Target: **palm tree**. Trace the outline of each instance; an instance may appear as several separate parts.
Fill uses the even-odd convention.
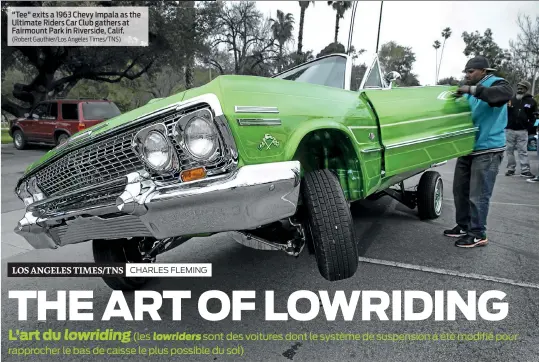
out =
[[[300,54],[302,53],[302,49],[303,43],[302,45],[303,39],[303,34],[304,18],[306,9],[308,8],[311,2],[312,2],[314,7],[315,1],[298,1],[301,8],[300,19],[299,31],[298,40],[298,48],[297,53]]]
[[[435,74],[435,85],[437,85],[438,81],[438,59],[437,55],[438,49],[439,49],[441,45],[439,41],[437,40],[436,40],[433,45],[433,46],[436,51],[436,56],[435,69],[436,67]]]
[[[335,11],[336,11],[336,16],[335,35],[334,42],[337,43],[339,28],[339,23],[340,19],[344,18],[344,13],[353,6],[352,1],[327,1],[328,5],[332,6]]]
[[[273,35],[274,39],[278,41],[279,45],[279,54],[278,69],[280,73],[282,69],[283,53],[284,44],[293,38],[294,23],[294,19],[291,13],[284,14],[281,10],[277,10],[277,19],[269,19],[272,23],[271,28]]]
[[[443,43],[442,48],[440,59],[437,72],[437,76],[436,78],[438,79],[440,69],[442,61],[443,56],[443,52],[445,45],[447,39],[451,36],[452,32],[449,26],[442,31],[442,36],[444,39]]]

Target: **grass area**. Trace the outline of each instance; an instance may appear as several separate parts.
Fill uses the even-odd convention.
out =
[[[7,129],[2,129],[1,132],[1,143],[4,144],[8,143],[12,143],[12,138],[10,137]]]

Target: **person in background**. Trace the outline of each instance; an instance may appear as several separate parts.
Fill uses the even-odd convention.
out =
[[[506,130],[507,146],[506,150],[508,158],[506,177],[515,175],[516,163],[514,153],[516,149],[518,154],[521,172],[521,176],[529,178],[535,177],[530,171],[530,166],[527,149],[528,149],[528,136],[530,132],[534,128],[535,119],[534,114],[537,109],[537,105],[529,91],[531,87],[530,83],[524,80],[518,83],[517,88],[517,93],[513,96],[508,105],[508,122]]]
[[[456,219],[457,225],[452,229],[443,231],[445,236],[459,238],[455,243],[456,247],[469,248],[487,245],[488,241],[486,230],[486,226],[490,200],[503,157],[506,143],[505,130],[507,123],[507,104],[513,94],[513,89],[507,81],[492,74],[495,69],[490,68],[488,60],[482,56],[478,56],[467,61],[464,72],[467,85],[459,87],[455,95],[457,97],[465,97],[470,105],[473,123],[477,130],[473,153],[458,158],[456,163],[453,184],[453,191],[456,210]]]
[[[539,111],[536,111],[534,114],[535,121],[534,125],[538,136],[539,136]],[[527,182],[534,183],[539,183],[539,165],[538,167],[538,171],[536,176],[532,178],[527,180]],[[539,157],[539,145],[537,148],[537,154]]]

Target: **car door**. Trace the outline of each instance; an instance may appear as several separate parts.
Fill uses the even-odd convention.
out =
[[[55,132],[58,115],[58,106],[57,102],[49,102],[45,112],[38,118],[37,132],[39,136],[39,141],[49,143],[54,143],[54,132]]]
[[[32,110],[27,120],[23,121],[23,131],[28,141],[35,142],[43,142],[43,133],[40,127],[40,120],[48,114],[48,110],[50,106],[48,102],[43,102],[36,105]]]
[[[362,90],[371,103],[379,122],[384,159],[385,175],[390,176],[421,168],[427,168],[435,163],[448,160],[472,152],[476,129],[473,126],[470,109],[464,98],[457,99],[453,97],[451,91],[454,87],[442,86],[393,87],[383,75],[378,59],[376,57],[362,85]]]

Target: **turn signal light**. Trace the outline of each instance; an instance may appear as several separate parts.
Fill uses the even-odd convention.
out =
[[[78,131],[80,131],[86,128],[85,124],[83,123],[79,123],[78,127]]]
[[[199,167],[194,169],[183,171],[180,175],[182,182],[186,182],[193,181],[205,178],[207,174],[206,173],[205,169],[203,167]]]

